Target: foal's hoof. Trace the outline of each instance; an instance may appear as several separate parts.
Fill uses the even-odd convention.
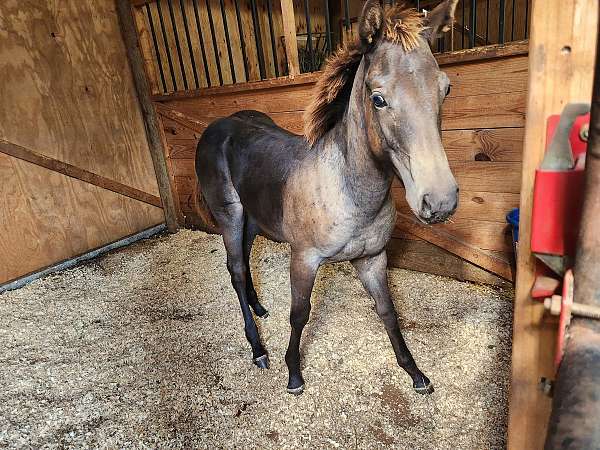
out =
[[[304,390],[304,384],[303,384],[298,387],[294,388],[287,387],[287,392],[293,395],[298,396],[302,394]]]
[[[253,363],[258,367],[261,369],[268,369],[269,367],[269,361],[268,356],[269,355],[265,354],[261,356],[253,359]]]
[[[431,382],[427,377],[423,376],[421,379],[413,382],[413,387],[416,393],[423,395],[430,394],[434,393],[434,388],[432,383]]]
[[[258,317],[262,319],[267,319],[265,318],[269,317],[269,313],[261,304],[257,302],[256,304],[252,306],[254,312]]]

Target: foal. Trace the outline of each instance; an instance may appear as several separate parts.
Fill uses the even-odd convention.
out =
[[[396,214],[390,188],[395,174],[402,180],[410,208],[423,222],[434,223],[446,220],[457,207],[458,187],[449,167],[440,136],[440,113],[442,103],[449,90],[449,78],[440,71],[427,43],[449,28],[458,0],[447,0],[424,18],[414,10],[394,6],[385,12],[377,0],[370,0],[365,4],[359,23],[359,40],[340,50],[329,60],[315,90],[315,97],[307,112],[305,138],[279,128],[267,115],[254,111],[242,111],[212,123],[201,137],[196,154],[196,169],[202,194],[222,234],[227,253],[227,265],[243,314],[246,336],[252,348],[254,364],[262,368],[268,368],[268,356],[261,342],[251,309],[261,318],[269,314],[258,300],[251,278],[249,258],[253,241],[257,234],[291,245],[291,334],[285,358],[289,371],[288,392],[299,395],[305,387],[300,368],[299,346],[303,329],[309,319],[311,291],[319,265],[330,262],[351,261],[368,293],[374,298],[377,313],[383,322],[399,364],[412,378],[414,389],[420,393],[433,393],[432,383],[418,368],[403,339],[388,288],[386,245],[394,228]]]

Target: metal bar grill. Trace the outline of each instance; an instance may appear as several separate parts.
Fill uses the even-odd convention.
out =
[[[242,56],[246,81],[249,81],[249,75],[248,62],[246,52],[246,46],[243,29],[242,29],[239,4],[239,0],[234,0],[235,7],[236,11],[236,16],[240,41],[240,45]]]
[[[229,62],[231,75],[233,83],[236,83],[235,67],[234,64],[229,33],[226,14],[224,0],[220,0],[220,8],[222,17],[224,32],[225,36]]]
[[[307,34],[307,42],[306,46],[308,53],[309,62],[308,63],[308,67],[310,71],[314,71],[314,53],[312,39],[311,23],[310,18],[309,0],[304,0],[304,5],[306,22]]]
[[[195,87],[199,89],[200,85],[194,55],[189,29],[188,21],[184,3],[184,0],[180,0],[179,2],[182,14],[183,21],[185,34],[190,58],[191,65],[195,83]]]
[[[272,53],[274,66],[275,76],[279,78],[279,72],[277,54],[277,47],[275,39],[273,24],[272,9],[272,0],[266,0],[267,2],[268,19],[270,34]]]
[[[207,86],[212,86],[209,70],[207,58],[204,44],[204,40],[200,23],[198,8],[197,0],[192,0],[194,12],[196,27],[198,33],[203,63],[205,73],[205,77],[207,81]]]
[[[504,37],[505,7],[505,0],[500,0],[499,7],[499,23],[498,42],[500,43],[504,43]]]
[[[512,0],[512,5],[511,24],[511,41],[515,40],[514,39],[515,31],[515,18],[516,4],[515,0]]]
[[[332,45],[331,34],[330,19],[329,4],[329,0],[324,0],[325,16],[326,33],[327,53],[331,53],[333,50]]]
[[[261,79],[265,79],[266,75],[264,55],[262,44],[262,40],[256,0],[250,0],[251,5],[252,19],[254,32],[257,51],[257,55],[259,66],[260,75]]]
[[[162,85],[163,89],[163,93],[167,91],[166,82],[164,72],[162,65],[162,58],[159,49],[156,33],[152,16],[149,4],[145,4],[145,8],[150,27],[151,34],[158,67]]]
[[[210,0],[205,1],[210,28],[213,47],[219,80],[219,84],[223,86],[223,79],[222,70],[220,62],[220,55],[216,38],[215,31],[214,23],[211,10],[210,4]]]
[[[476,37],[477,19],[477,0],[471,0],[470,20],[470,24],[469,43],[471,49],[476,45],[476,40],[475,42]]]
[[[177,82],[176,80],[172,58],[170,52],[169,45],[162,12],[160,0],[157,0],[156,4],[159,17],[159,19],[162,35],[165,46],[165,50],[167,57],[168,64],[171,77],[172,86],[174,91],[178,90]]]
[[[344,0],[344,22],[346,31],[350,31],[351,27],[350,21],[349,2],[349,0]]]
[[[184,85],[184,89],[188,90],[188,85],[182,53],[180,44],[179,40],[179,36],[176,23],[172,4],[172,0],[167,0],[168,9],[174,37],[179,64],[180,69]]]
[[[140,5],[140,27],[149,28],[150,36],[147,59],[155,64],[159,88],[163,93],[245,81],[283,75],[279,62],[278,45],[286,46],[286,51],[296,51],[296,44],[289,50],[287,42],[279,30],[278,21],[283,20],[278,7],[270,0],[219,0],[219,6],[212,0],[150,0]],[[530,0],[464,0],[460,0],[459,12],[451,33],[435,39],[432,47],[438,52],[463,48],[468,48],[528,38]],[[358,19],[350,16],[350,0],[343,0],[339,5],[336,29],[333,25],[329,0],[318,1],[320,11],[312,12],[310,0],[303,0],[298,4],[305,10],[296,14],[296,27],[306,27],[306,32],[294,34],[304,45],[298,46],[300,67],[295,73],[319,70],[327,55],[332,53],[336,46],[354,37],[353,28]],[[419,0],[409,2],[420,11],[432,10],[441,0],[424,3]],[[397,4],[398,0],[383,0],[386,8]],[[288,15],[287,30],[292,29],[294,23]],[[199,66],[201,54],[204,77]],[[164,8],[166,1],[168,8],[168,19]],[[497,15],[498,19],[491,23],[490,19]],[[223,63],[226,51],[228,63]],[[216,7],[220,12],[213,16]],[[254,66],[260,73],[254,73]],[[317,4],[312,4],[313,11]],[[205,46],[212,46],[212,51]]]

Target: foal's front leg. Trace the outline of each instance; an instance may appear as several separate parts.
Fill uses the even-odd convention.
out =
[[[291,333],[288,348],[285,356],[285,360],[289,371],[289,379],[287,388],[287,392],[297,395],[301,394],[304,389],[304,381],[301,374],[299,349],[302,331],[309,319],[311,306],[310,301],[311,294],[319,264],[319,259],[306,254],[292,251],[290,270],[291,292],[292,297],[290,315]]]
[[[385,250],[377,255],[360,258],[352,262],[365,289],[375,300],[376,311],[383,322],[395,353],[398,364],[412,377],[414,390],[421,394],[428,394],[434,391],[432,383],[418,368],[405,342],[398,325],[397,314],[390,296],[387,277],[387,256]]]

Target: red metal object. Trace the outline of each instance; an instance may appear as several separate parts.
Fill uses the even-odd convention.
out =
[[[536,172],[532,216],[531,248],[533,253],[561,257],[574,256],[581,215],[584,181],[584,165],[576,163],[586,151],[587,143],[580,136],[580,131],[585,124],[589,124],[590,114],[579,115],[586,105],[567,105],[561,116],[557,115],[549,117],[547,124],[547,153],[541,167]]]
[[[584,182],[584,170],[548,171],[538,169],[536,173],[532,217],[532,231],[531,246],[532,252],[537,253],[556,255],[574,255],[581,214],[582,199]]]

